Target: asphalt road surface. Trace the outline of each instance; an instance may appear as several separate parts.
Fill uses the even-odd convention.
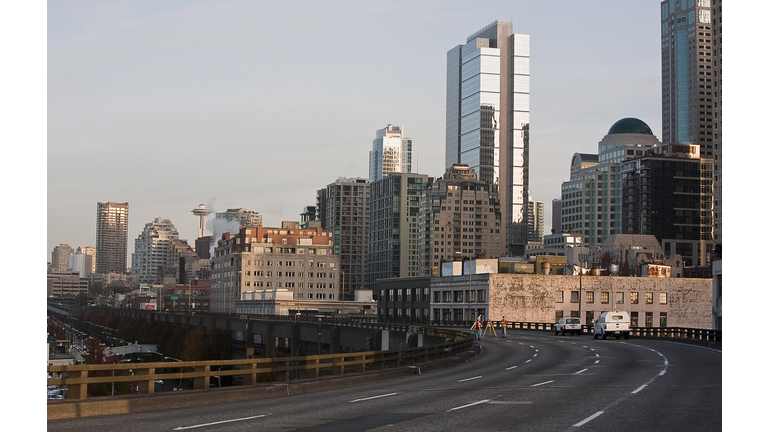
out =
[[[722,351],[699,346],[651,339],[594,340],[590,335],[575,336],[529,331],[510,331],[506,339],[487,335],[479,342],[483,353],[468,363],[427,373],[340,389],[267,399],[143,413],[48,421],[48,431],[76,431],[99,430],[122,431],[317,431],[475,431],[722,431]]]

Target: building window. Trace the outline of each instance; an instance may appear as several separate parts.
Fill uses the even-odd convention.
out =
[[[645,315],[645,327],[653,327],[653,312],[646,312]]]
[[[571,291],[571,298],[570,302],[573,303],[579,303],[579,291]]]
[[[667,312],[660,312],[660,318],[659,327],[667,327]]]
[[[648,304],[653,304],[653,293],[651,292],[649,292],[645,294],[645,303]]]
[[[608,304],[609,302],[609,293],[607,292],[601,292],[601,304]]]
[[[630,303],[633,304],[638,304],[639,296],[638,292],[632,292],[630,293],[631,297]]]
[[[557,310],[555,313],[555,321],[559,321],[563,316],[563,311],[561,310]]]
[[[555,291],[555,299],[556,303],[563,303],[564,301],[564,292],[562,291]]]
[[[587,291],[586,294],[586,303],[594,303],[594,292],[590,291]]]
[[[659,296],[659,303],[662,304],[667,304],[667,293],[660,293]]]
[[[624,293],[622,292],[617,292],[619,293],[615,293],[615,300],[617,304],[623,304],[624,302]]]
[[[631,312],[631,322],[630,324],[632,328],[634,328],[638,327],[638,312]]]

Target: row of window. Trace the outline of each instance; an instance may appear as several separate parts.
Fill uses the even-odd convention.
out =
[[[653,304],[655,296],[659,304],[668,304],[668,298],[667,293],[661,293],[645,292],[645,304]],[[625,304],[625,292],[616,292],[614,295],[614,304]],[[640,292],[630,292],[629,300],[629,304],[639,304]],[[599,295],[601,304],[610,304],[610,292],[600,292]],[[595,303],[595,291],[585,291],[585,303]],[[555,299],[556,303],[564,303],[565,291],[555,291]],[[579,303],[579,291],[570,291],[570,303]]]

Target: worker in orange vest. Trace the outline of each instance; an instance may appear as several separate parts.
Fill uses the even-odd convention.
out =
[[[502,330],[502,338],[506,338],[507,321],[503,315],[501,322]]]

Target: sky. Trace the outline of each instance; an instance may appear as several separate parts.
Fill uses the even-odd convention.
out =
[[[560,197],[560,184],[568,179],[570,159],[575,152],[597,153],[597,145],[613,123],[628,116],[643,119],[660,139],[660,5],[656,2],[597,1],[566,8],[553,8],[551,2],[507,1],[324,1],[320,2],[112,1],[50,1],[47,11],[47,255],[58,244],[94,246],[97,201],[129,202],[128,258],[144,225],[159,217],[171,219],[182,238],[194,244],[196,220],[190,211],[202,203],[216,211],[239,207],[261,213],[266,226],[279,226],[283,220],[298,220],[303,207],[315,204],[315,192],[341,177],[368,177],[368,154],[377,130],[390,124],[401,125],[413,141],[415,172],[438,177],[444,175],[445,139],[446,53],[466,40],[467,36],[496,20],[512,20],[514,31],[531,36],[531,78],[530,197],[545,204],[545,234],[551,229],[551,200]]]

